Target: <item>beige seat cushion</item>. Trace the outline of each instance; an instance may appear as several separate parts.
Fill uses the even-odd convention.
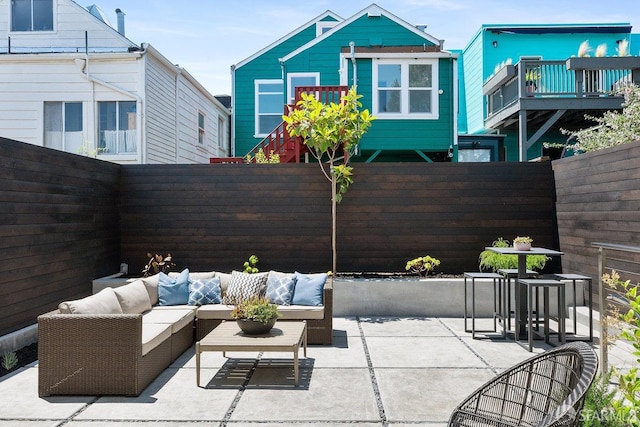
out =
[[[171,338],[171,324],[155,323],[147,323],[143,322],[142,327],[142,354],[143,356],[167,340]]]
[[[171,332],[174,334],[186,326],[193,324],[195,317],[195,311],[188,309],[158,310],[155,308],[143,314],[142,322],[144,330],[145,324],[167,324],[171,325]]]
[[[120,287],[115,288],[114,291],[124,314],[140,314],[151,309],[151,304],[148,292],[142,280],[139,279]]]
[[[117,297],[113,289],[109,287],[102,290],[96,294],[78,300],[66,301],[59,304],[59,311],[64,314],[123,314],[123,311],[120,305]]]
[[[289,306],[278,306],[278,310],[281,315],[280,320],[320,320],[324,318],[324,306],[309,306],[291,305]],[[232,320],[231,311],[233,310],[233,306],[222,304],[212,304],[208,305],[204,305],[199,307],[196,313],[196,317],[202,319],[227,320]]]

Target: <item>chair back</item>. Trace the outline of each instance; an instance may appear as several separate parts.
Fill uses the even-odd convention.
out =
[[[575,426],[579,420],[578,416],[583,406],[586,393],[594,379],[597,369],[598,362],[596,354],[592,347],[583,342],[574,342],[534,356],[501,373],[486,383],[469,396],[455,409],[450,418],[448,426],[555,426]]]

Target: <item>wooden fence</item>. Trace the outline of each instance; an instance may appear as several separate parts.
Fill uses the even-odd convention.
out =
[[[146,263],[146,252],[172,253],[179,268],[228,271],[242,268],[242,264],[252,253],[260,257],[259,269],[311,272],[331,269],[331,222],[330,185],[316,164],[280,165],[120,165],[7,140],[0,140],[0,216],[0,244],[3,262],[0,283],[0,336],[34,323],[37,315],[55,308],[60,301],[90,294],[91,279],[117,272],[121,261],[129,264],[131,273],[139,272]],[[426,254],[442,259],[440,272],[457,273],[478,268],[477,259],[481,250],[499,236],[510,240],[518,234],[532,235],[538,245],[558,248],[555,218],[555,193],[551,163],[451,163],[384,163],[355,165],[355,181],[338,207],[338,272],[384,272],[403,271],[407,260]],[[557,260],[550,268],[560,268]]]
[[[98,275],[106,274],[119,263],[119,186],[120,166],[85,157],[0,138],[0,251],[1,255],[0,272],[0,335],[34,324],[37,316],[56,307],[61,300],[87,295],[90,291],[91,280]]]
[[[592,242],[603,242],[623,245],[638,246],[640,239],[640,148],[640,141],[633,143],[559,160],[553,162],[557,196],[557,218],[561,250],[565,252],[563,263],[564,271],[591,275],[596,283],[598,278],[598,253]],[[640,257],[635,256],[635,261],[640,263]]]
[[[146,252],[172,253],[179,267],[227,271],[240,268],[251,253],[259,257],[260,270],[327,271],[331,269],[331,220],[330,185],[315,164],[252,165],[222,164],[217,166],[205,165],[124,166],[122,177],[122,259],[137,272],[144,266]],[[532,235],[538,245],[558,248],[555,221],[553,178],[550,163],[501,163],[497,164],[465,163],[375,163],[354,165],[354,182],[338,207],[338,272],[403,272],[407,260],[428,254],[442,260],[440,272],[455,273],[478,269],[478,254],[500,236],[510,240],[518,234]]]

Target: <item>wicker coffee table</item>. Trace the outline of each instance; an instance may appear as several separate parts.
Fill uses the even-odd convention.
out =
[[[222,351],[225,357],[227,351],[235,351],[239,352],[250,351],[293,352],[294,362],[294,385],[298,386],[299,368],[299,360],[298,353],[300,346],[303,346],[304,357],[306,357],[307,343],[307,334],[306,321],[278,321],[269,333],[261,335],[248,335],[243,333],[234,321],[224,321],[195,345],[197,386],[200,387],[200,356],[203,351]]]

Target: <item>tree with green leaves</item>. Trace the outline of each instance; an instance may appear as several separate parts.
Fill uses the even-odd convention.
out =
[[[596,125],[590,128],[572,132],[563,129],[563,133],[573,135],[577,142],[567,146],[577,152],[588,152],[596,150],[615,146],[640,140],[640,86],[629,84],[615,90],[614,94],[623,95],[625,100],[622,105],[622,111],[606,111],[602,117],[595,117],[587,115],[584,118],[594,121]]]
[[[337,204],[341,202],[343,196],[353,181],[353,172],[352,167],[348,166],[348,153],[352,151],[366,132],[375,118],[367,109],[360,111],[362,95],[358,95],[354,86],[341,99],[340,103],[334,103],[324,104],[316,99],[313,94],[303,93],[295,108],[288,115],[282,116],[287,126],[287,130],[291,136],[300,137],[313,157],[317,160],[324,175],[331,183],[332,187],[331,199],[332,203],[332,272],[336,272],[337,257],[336,240],[336,232]]]

